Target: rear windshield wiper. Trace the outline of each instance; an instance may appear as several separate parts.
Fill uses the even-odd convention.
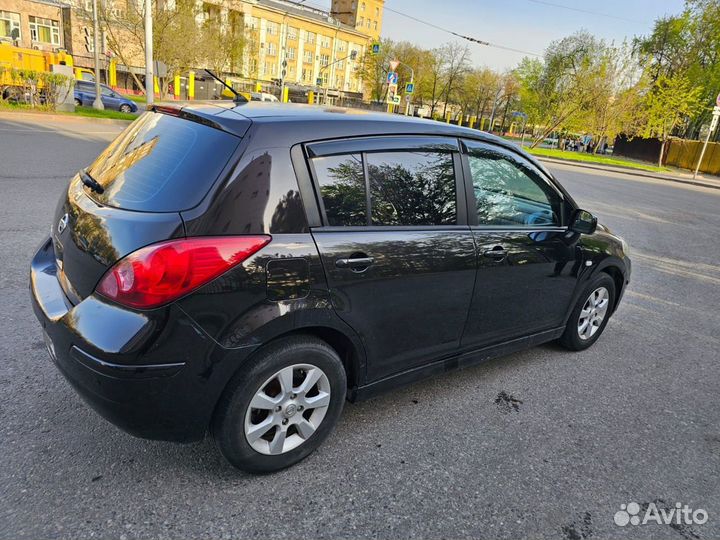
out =
[[[96,193],[101,194],[105,191],[101,184],[94,179],[90,174],[88,174],[86,170],[80,170],[80,178],[84,185],[88,187]]]

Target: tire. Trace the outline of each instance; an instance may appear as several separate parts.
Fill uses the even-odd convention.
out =
[[[126,104],[124,104],[120,106],[119,111],[125,113],[131,113],[132,111],[130,106]]]
[[[229,383],[216,409],[211,426],[213,436],[220,451],[230,464],[244,471],[254,473],[267,473],[281,470],[302,460],[317,448],[332,432],[341,414],[346,397],[347,383],[345,369],[335,350],[322,340],[309,336],[293,336],[271,343],[257,352],[245,367]],[[293,382],[288,385],[288,373],[293,375]],[[303,384],[317,381],[303,390]],[[251,403],[260,407],[251,407]]]
[[[74,102],[76,107],[78,107],[82,106],[82,104],[81,100],[77,99],[75,99]]]
[[[615,303],[616,293],[614,280],[607,274],[601,272],[590,281],[583,291],[571,313],[564,332],[559,341],[562,346],[570,350],[577,351],[586,349],[596,342],[604,330],[610,317]],[[603,303],[599,301],[604,293]],[[602,315],[601,321],[597,318]]]

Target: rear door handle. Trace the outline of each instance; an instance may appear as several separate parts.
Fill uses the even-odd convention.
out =
[[[342,269],[349,268],[355,271],[361,271],[371,266],[374,262],[374,257],[353,257],[351,258],[347,258],[337,259],[335,263],[336,267]]]
[[[483,256],[496,260],[501,260],[505,258],[508,253],[506,249],[499,245],[483,252]]]

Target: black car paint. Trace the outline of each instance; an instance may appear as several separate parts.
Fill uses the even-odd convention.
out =
[[[589,278],[605,268],[616,278],[620,298],[630,275],[630,264],[617,238],[601,227],[592,235],[579,235],[562,226],[552,230],[491,230],[475,225],[469,212],[472,190],[458,190],[460,224],[446,227],[362,227],[359,231],[325,226],[306,157],[315,141],[346,141],[359,138],[430,136],[483,141],[522,155],[512,144],[480,132],[433,122],[412,121],[402,117],[278,105],[195,105],[157,110],[216,127],[243,137],[228,165],[198,206],[181,212],[151,213],[131,212],[98,205],[88,198],[76,177],[56,210],[54,225],[66,214],[70,217],[64,234],[55,227],[32,261],[31,286],[35,313],[52,341],[54,362],[79,392],[98,412],[130,433],[147,438],[186,441],[202,438],[224,387],[259,346],[280,336],[300,332],[316,334],[341,351],[348,373],[350,399],[360,399],[405,382],[554,339],[560,335],[574,301]],[[141,247],[167,238],[270,233],[273,242],[230,271],[170,305],[147,311],[127,310],[92,293],[96,284],[114,261]],[[362,272],[335,267],[335,259],[360,253],[374,257],[374,264]],[[569,211],[578,206],[541,165],[525,155],[563,195]],[[501,261],[484,258],[481,252],[496,245],[504,245],[509,253]]]

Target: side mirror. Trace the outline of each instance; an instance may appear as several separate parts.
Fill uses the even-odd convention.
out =
[[[570,223],[569,229],[574,232],[585,234],[590,234],[594,233],[597,227],[597,218],[587,211],[586,210],[578,209],[573,214]]]

